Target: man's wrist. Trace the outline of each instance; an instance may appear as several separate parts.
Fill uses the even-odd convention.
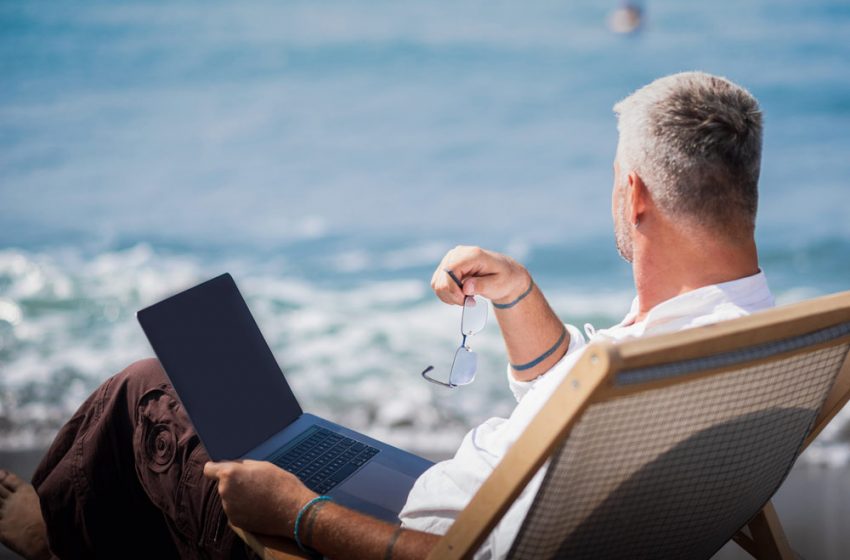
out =
[[[305,546],[311,549],[315,549],[313,542],[314,527],[319,513],[330,501],[322,501],[315,504],[311,507],[303,524],[302,536],[301,540],[304,545]]]
[[[505,297],[498,300],[491,300],[497,309],[506,309],[512,307],[517,304],[530,294],[534,289],[534,282],[529,272],[521,265],[517,265],[519,269],[514,274],[515,280],[511,281],[513,285],[510,291]]]
[[[318,513],[317,509],[321,509],[327,502],[332,501],[332,497],[325,495],[317,495],[302,506],[299,510],[294,522],[293,535],[295,541],[299,549],[304,552],[310,554],[312,551],[307,548],[312,541],[312,526]],[[310,516],[310,511],[315,511],[315,515]],[[308,538],[305,540],[305,530]]]
[[[313,492],[304,486],[301,490],[296,492],[297,496],[287,498],[282,498],[279,505],[280,509],[283,513],[284,519],[288,520],[289,537],[293,538],[296,527],[296,522],[298,514],[302,508],[314,499],[320,496],[320,494]],[[286,492],[291,492],[290,487],[278,487],[276,496],[284,496]]]

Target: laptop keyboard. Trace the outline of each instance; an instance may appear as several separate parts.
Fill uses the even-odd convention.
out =
[[[344,480],[361,466],[378,453],[378,449],[318,426],[313,426],[305,432],[294,446],[283,450],[268,459],[269,461],[298,476],[306,486],[316,493],[322,494],[327,492]]]

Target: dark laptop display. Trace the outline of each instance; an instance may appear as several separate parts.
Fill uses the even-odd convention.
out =
[[[137,317],[212,460],[250,459],[267,460],[295,474],[313,491],[331,494],[338,503],[389,521],[395,521],[416,478],[432,464],[427,460],[302,410],[231,276],[224,274],[139,311]]]
[[[242,297],[234,297],[235,286],[229,275],[222,275],[139,312],[138,318],[166,372],[181,372],[170,378],[211,458],[218,461],[238,458],[257,445],[290,424],[303,413],[288,385],[272,353]]]

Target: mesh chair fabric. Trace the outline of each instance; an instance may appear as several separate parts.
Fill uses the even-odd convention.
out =
[[[773,356],[794,348],[798,353],[756,365],[750,362],[765,359],[764,347],[736,352],[737,369],[592,405],[587,409],[566,440],[553,455],[545,477],[510,552],[510,558],[709,558],[765,505],[787,475],[848,352],[848,343],[809,351],[801,350],[798,337],[769,348]],[[669,365],[642,369],[641,378],[650,379],[700,371],[700,361],[689,360],[688,367],[675,372]],[[701,360],[702,370],[717,368],[717,357]],[[842,334],[832,331],[833,339]]]

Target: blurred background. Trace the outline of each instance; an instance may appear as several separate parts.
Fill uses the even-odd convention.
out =
[[[723,75],[747,87],[760,101],[766,118],[758,233],[762,265],[780,304],[850,288],[850,4],[838,1],[650,1],[626,10],[614,1],[450,2],[139,2],[41,3],[0,1],[0,460],[29,472],[61,424],[103,379],[151,352],[133,314],[140,308],[226,270],[233,274],[302,403],[319,414],[433,458],[449,456],[467,430],[490,416],[508,414],[514,404],[505,382],[505,358],[495,320],[470,342],[482,360],[475,385],[451,392],[420,380],[424,366],[448,367],[459,340],[459,309],[439,304],[428,288],[431,274],[445,251],[458,244],[475,244],[510,254],[527,265],[563,320],[606,328],[622,319],[634,294],[629,266],[615,252],[610,214],[611,166],[617,139],[612,104],[659,76],[692,68]],[[807,558],[843,558],[850,545],[845,529],[850,521],[850,410],[845,412],[803,457],[776,500],[793,545]],[[737,558],[736,550],[723,550],[719,557]]]

